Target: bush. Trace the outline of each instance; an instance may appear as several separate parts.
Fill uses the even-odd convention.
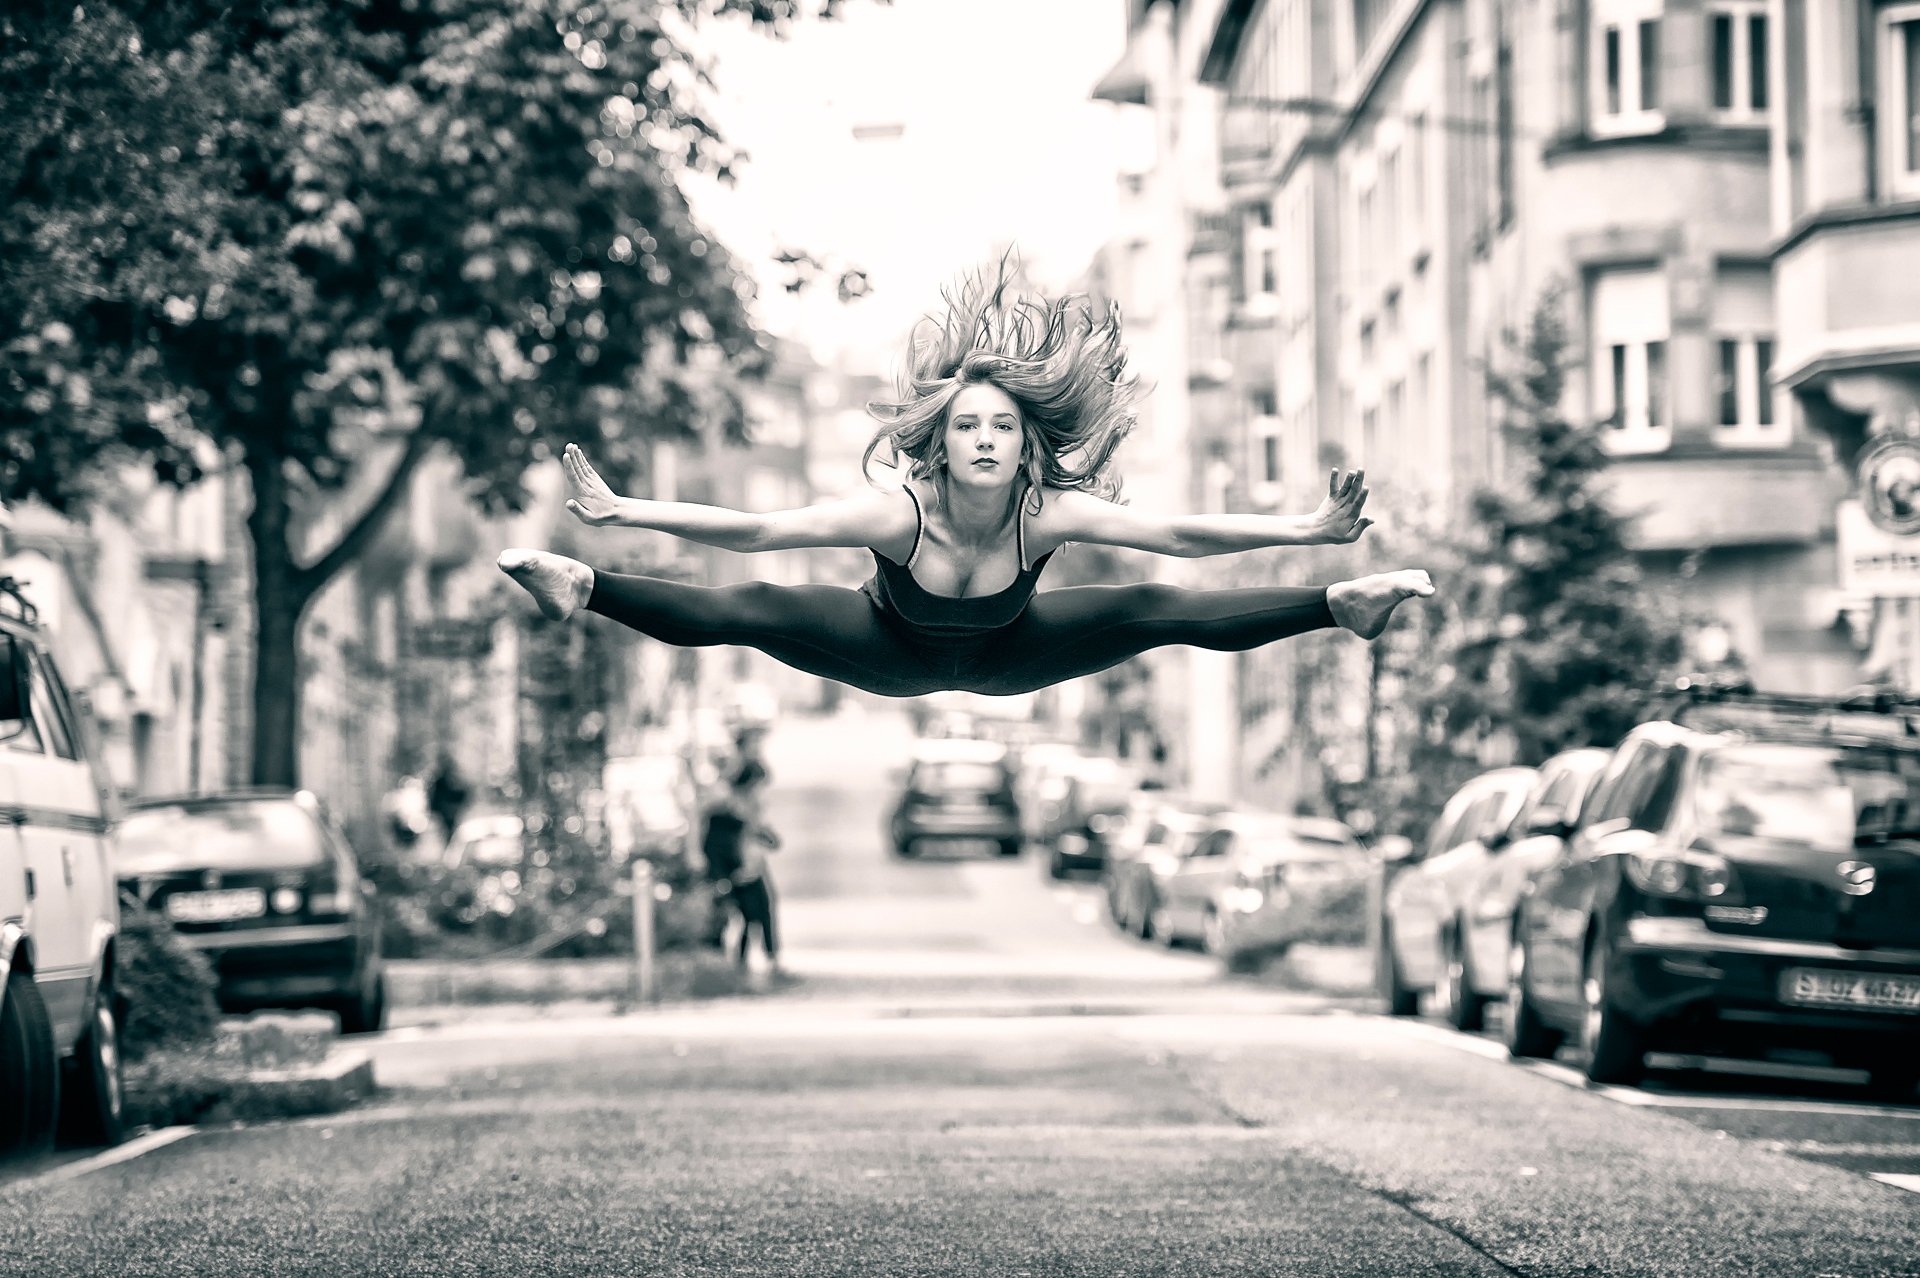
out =
[[[219,1021],[216,977],[208,961],[179,937],[165,919],[123,897],[118,948],[117,983],[126,1007],[120,1047],[128,1061],[137,1061],[157,1050],[187,1050],[213,1044]]]

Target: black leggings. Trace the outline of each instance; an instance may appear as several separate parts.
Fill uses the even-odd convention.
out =
[[[907,697],[951,689],[1002,696],[1023,693],[1112,667],[1148,649],[1174,644],[1238,652],[1334,624],[1323,588],[1267,587],[1197,591],[1159,584],[1069,587],[1038,593],[1014,622],[983,634],[961,655],[916,642],[862,590],[820,585],[783,586],[760,582],[711,587],[596,571],[589,609],[666,643],[687,647],[733,644],[755,648],[794,668],[881,695]]]
[[[729,897],[743,920],[737,946],[737,962],[747,963],[751,933],[758,927],[762,947],[770,963],[778,958],[778,945],[771,888],[764,877],[742,883],[734,883]]]

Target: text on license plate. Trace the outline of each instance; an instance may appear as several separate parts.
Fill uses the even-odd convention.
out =
[[[1805,1006],[1847,1007],[1920,1013],[1920,976],[1887,976],[1795,968],[1787,971],[1781,976],[1781,998],[1784,1003]]]
[[[266,903],[264,890],[256,888],[246,888],[176,893],[166,898],[164,911],[168,919],[179,922],[218,922],[257,917],[265,913]]]

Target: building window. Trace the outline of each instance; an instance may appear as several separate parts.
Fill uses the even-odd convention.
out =
[[[1669,319],[1665,276],[1657,268],[1602,271],[1593,277],[1590,301],[1593,342],[1593,399],[1596,418],[1605,425],[1604,442],[1611,452],[1660,452],[1670,442],[1671,416],[1668,405],[1667,341]]]
[[[1270,433],[1262,436],[1262,475],[1265,483],[1279,483],[1282,475],[1281,456],[1281,441],[1278,435]]]
[[[1753,4],[1717,5],[1710,11],[1710,53],[1713,109],[1720,115],[1737,119],[1756,119],[1764,115],[1768,104],[1768,70],[1767,19],[1763,7]]]
[[[1879,36],[1882,52],[1881,118],[1885,121],[1882,146],[1890,193],[1903,196],[1920,195],[1920,4],[1900,4],[1881,10]]]
[[[1774,357],[1774,303],[1771,272],[1767,266],[1725,263],[1717,269],[1712,304],[1711,323],[1715,338],[1713,366],[1716,439],[1724,445],[1742,447],[1778,447],[1788,443],[1788,429],[1775,413],[1775,395],[1769,373]]]
[[[1593,0],[1594,99],[1592,105],[1595,132],[1611,134],[1652,131],[1660,128],[1660,0]]]
[[[1245,293],[1248,299],[1259,297],[1271,298],[1278,293],[1278,241],[1273,228],[1273,210],[1271,202],[1261,201],[1248,207],[1245,215],[1244,240]]]
[[[1513,47],[1503,12],[1497,18],[1495,74],[1496,148],[1494,163],[1496,191],[1496,215],[1499,228],[1504,229],[1511,225],[1514,217],[1515,191],[1515,95],[1513,71]]]

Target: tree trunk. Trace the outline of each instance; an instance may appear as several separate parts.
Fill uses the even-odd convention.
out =
[[[254,558],[255,646],[251,784],[263,786],[297,786],[299,781],[297,748],[302,687],[297,644],[299,622],[307,601],[289,539],[291,519],[288,487],[281,458],[270,454],[263,457],[248,456],[254,503],[248,518]]]

